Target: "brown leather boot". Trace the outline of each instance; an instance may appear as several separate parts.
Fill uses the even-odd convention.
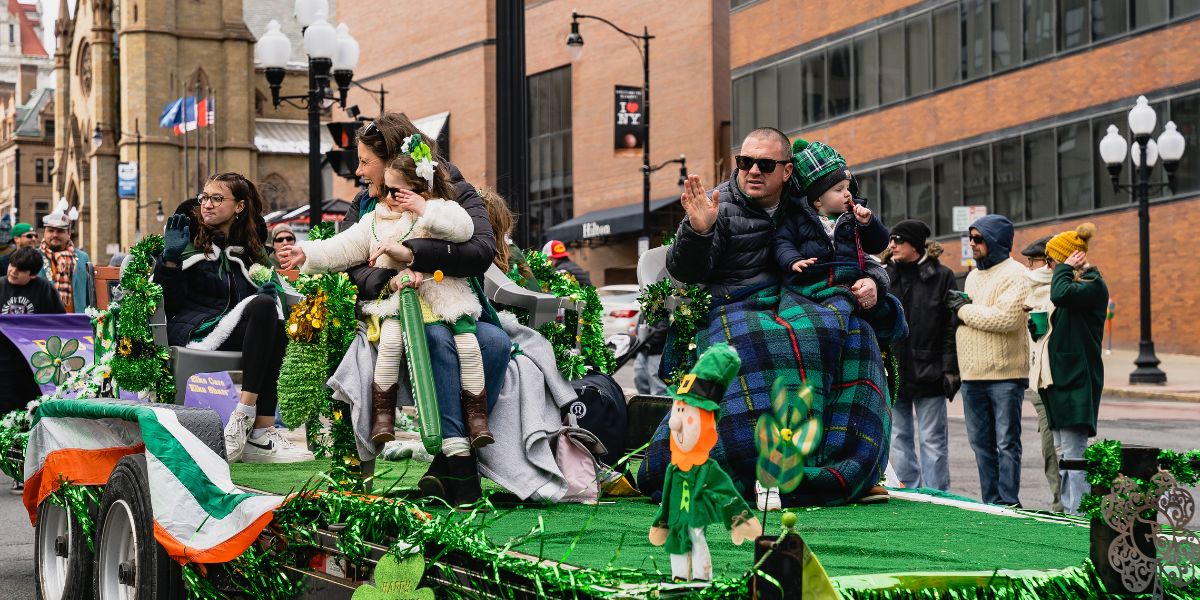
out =
[[[394,428],[396,400],[398,384],[393,384],[386,391],[373,382],[372,390],[373,416],[372,420],[371,441],[377,444],[382,444],[395,439]]]
[[[471,447],[477,449],[493,443],[494,439],[488,428],[487,403],[487,394],[485,389],[476,395],[462,390],[461,397],[464,419],[466,423]]]

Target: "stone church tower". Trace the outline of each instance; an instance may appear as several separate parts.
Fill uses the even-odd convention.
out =
[[[106,264],[114,248],[127,248],[134,239],[136,201],[118,199],[117,181],[118,162],[140,160],[140,221],[143,233],[156,231],[157,200],[169,216],[180,202],[194,194],[207,175],[221,171],[238,171],[254,179],[256,166],[254,100],[253,37],[244,22],[242,0],[60,0],[56,24],[55,78],[57,82],[54,191],[80,210],[76,241],[99,264]],[[210,92],[216,103],[215,133],[205,128],[180,137],[158,124],[164,106],[182,96]]]

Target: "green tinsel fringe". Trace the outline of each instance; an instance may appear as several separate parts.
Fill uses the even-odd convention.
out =
[[[170,368],[169,353],[166,348],[155,343],[150,325],[156,307],[162,300],[162,287],[150,280],[154,256],[163,252],[163,239],[161,235],[149,235],[134,245],[120,281],[120,287],[125,292],[119,303],[115,302],[110,307],[107,318],[116,318],[116,325],[111,329],[113,338],[100,341],[102,346],[113,345],[117,350],[110,363],[112,378],[122,389],[133,391],[154,390],[158,402],[174,403],[175,385]],[[107,324],[99,329],[102,334],[109,331]]]
[[[328,377],[329,349],[328,345],[291,341],[287,347],[279,376],[278,393],[280,413],[285,425],[290,429],[294,429],[313,420],[320,414],[325,394],[325,383]]]
[[[541,283],[543,291],[557,296],[583,301],[584,307],[582,313],[567,310],[562,324],[556,323],[545,324],[537,330],[552,344],[559,372],[568,380],[577,379],[585,375],[589,364],[609,375],[615,370],[616,362],[613,353],[605,344],[603,333],[603,308],[595,288],[591,286],[581,286],[575,278],[564,271],[555,270],[546,255],[536,250],[527,250],[526,255],[528,264],[536,279]],[[577,342],[580,349],[579,353],[573,352]]]
[[[700,328],[706,325],[708,312],[711,305],[711,294],[695,285],[688,285],[683,288],[674,288],[669,279],[664,279],[647,286],[638,299],[647,324],[654,325],[667,321],[674,330],[672,345],[663,351],[670,354],[676,366],[666,381],[673,384],[689,371],[696,361],[695,337]],[[666,304],[667,297],[676,297],[690,300],[689,303],[680,306],[672,313],[667,313]]]

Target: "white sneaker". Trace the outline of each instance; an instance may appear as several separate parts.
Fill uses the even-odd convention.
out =
[[[780,490],[777,488],[763,488],[760,482],[756,481],[755,486],[757,507],[759,511],[776,511],[781,509],[781,501]]]
[[[229,420],[224,430],[224,437],[227,462],[234,463],[241,460],[248,434],[252,430],[254,418],[235,409],[230,415]]]
[[[244,450],[243,461],[247,463],[291,463],[314,460],[313,454],[306,449],[293,443],[282,435],[279,429],[272,427],[259,436],[248,439]]]

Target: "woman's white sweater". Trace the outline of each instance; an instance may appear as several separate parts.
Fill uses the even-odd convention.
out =
[[[959,325],[956,337],[960,376],[963,381],[977,381],[1023,379],[1029,376],[1029,339],[1026,327],[1027,314],[1023,307],[1030,288],[1027,269],[1010,258],[986,270],[974,270],[967,276],[964,290],[972,300],[958,311]]]

